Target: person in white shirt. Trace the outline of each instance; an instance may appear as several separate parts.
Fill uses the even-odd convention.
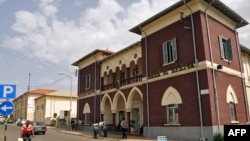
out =
[[[125,117],[123,117],[121,123],[122,134],[122,138],[125,139],[127,138],[127,132],[128,124],[126,120],[125,121]]]
[[[92,124],[93,129],[94,133],[94,138],[97,139],[97,137],[99,125],[98,121],[96,119],[95,123]]]

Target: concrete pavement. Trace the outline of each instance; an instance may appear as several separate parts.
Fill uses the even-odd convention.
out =
[[[151,138],[143,137],[142,135],[138,134],[128,134],[128,135],[127,139],[122,139],[122,137],[121,133],[112,132],[108,132],[108,137],[104,138],[104,140],[117,141],[157,141],[157,138]],[[60,128],[48,126],[48,130],[56,130],[54,131],[62,132],[67,134],[71,134],[80,136],[84,136],[88,138],[93,138],[93,132],[82,130],[65,130],[64,128]],[[171,140],[167,139],[169,141],[173,141],[175,140]]]

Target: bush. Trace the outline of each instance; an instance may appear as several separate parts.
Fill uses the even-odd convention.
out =
[[[220,133],[216,132],[214,135],[214,141],[224,141],[224,136]]]
[[[135,120],[130,120],[130,127],[135,127]]]
[[[56,120],[54,119],[51,120],[51,125],[54,125],[52,126],[56,125]]]

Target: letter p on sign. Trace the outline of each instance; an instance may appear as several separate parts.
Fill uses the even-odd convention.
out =
[[[16,85],[0,85],[0,98],[5,99],[12,99],[13,97],[13,100],[16,96]]]

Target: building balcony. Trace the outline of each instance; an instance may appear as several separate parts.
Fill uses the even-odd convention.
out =
[[[111,83],[106,84],[102,86],[102,91],[111,89],[115,88],[117,89],[121,87],[129,84],[136,83],[142,81],[142,75],[136,75],[138,76],[134,76],[123,80],[116,80]]]

